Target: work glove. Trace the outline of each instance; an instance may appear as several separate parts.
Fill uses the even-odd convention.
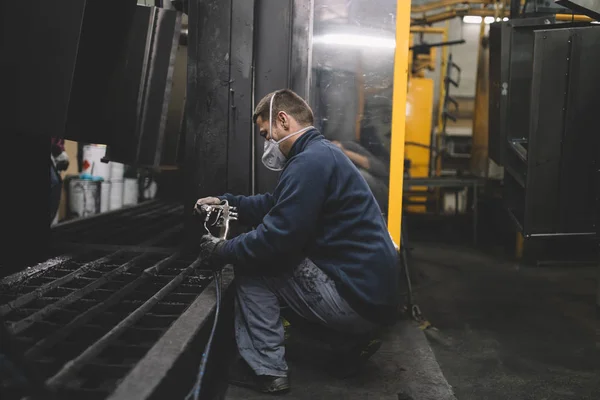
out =
[[[217,271],[223,268],[225,264],[225,260],[222,254],[224,244],[227,241],[207,234],[202,237],[200,245],[200,252],[199,256],[203,266],[212,270]]]

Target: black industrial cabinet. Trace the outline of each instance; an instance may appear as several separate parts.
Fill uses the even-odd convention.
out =
[[[594,217],[594,161],[596,149],[594,138],[598,134],[597,113],[600,108],[600,98],[597,94],[600,87],[600,26],[556,25],[550,26],[516,27],[512,35],[507,118],[507,146],[504,160],[505,174],[504,188],[506,207],[525,237],[593,236],[595,232]]]
[[[499,165],[503,165],[505,149],[507,122],[508,96],[510,89],[509,81],[511,45],[512,33],[516,26],[530,26],[550,24],[555,20],[554,16],[546,16],[548,17],[522,18],[512,19],[508,21],[498,22],[490,24],[489,43],[490,48],[489,95],[489,132],[488,151],[489,157]]]

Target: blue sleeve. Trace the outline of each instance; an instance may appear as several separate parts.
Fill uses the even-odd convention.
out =
[[[241,224],[249,226],[255,226],[261,223],[261,222],[264,217],[274,205],[274,198],[270,193],[250,196],[236,196],[228,193],[218,197],[219,199],[228,201],[231,206],[237,207],[238,211],[238,219]]]
[[[268,213],[255,230],[241,235],[227,242],[223,249],[223,254],[228,261],[238,265],[253,265],[258,266],[267,264],[278,257],[287,257],[298,254],[306,245],[309,239],[313,236],[327,196],[332,168],[321,163],[311,162],[309,157],[298,158],[285,169],[275,191],[279,194],[277,203]]]

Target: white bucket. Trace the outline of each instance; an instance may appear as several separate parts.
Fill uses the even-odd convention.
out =
[[[115,162],[111,162],[109,163],[110,167],[110,179],[113,180],[123,180],[124,176],[125,165],[121,163]]]
[[[69,180],[69,212],[79,217],[85,217],[96,214],[100,212],[100,181],[96,181],[74,178]]]
[[[124,182],[123,205],[133,205],[138,204],[138,180],[133,178],[124,178]]]
[[[123,202],[124,182],[115,180],[116,181],[111,181],[110,186],[109,206],[109,210],[115,210],[123,207]]]
[[[104,145],[91,144],[83,146],[83,156],[82,173],[103,178],[105,181],[109,179],[109,175],[110,171],[108,163],[104,163],[100,160],[105,156],[106,150],[106,146]]]
[[[101,190],[100,211],[101,213],[105,212],[109,210],[110,194],[111,186],[110,182],[102,182],[101,185]]]

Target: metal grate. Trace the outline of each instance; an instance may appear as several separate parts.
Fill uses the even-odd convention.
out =
[[[61,398],[105,399],[164,333],[196,299],[211,281],[211,274],[197,271],[200,263],[193,254],[186,254],[174,246],[182,239],[181,207],[157,202],[153,202],[123,212],[64,225],[56,229],[57,246],[76,243],[84,245],[67,254],[61,254],[45,263],[44,267],[19,279],[8,279],[2,287],[0,298],[0,315],[25,351],[26,358],[32,361],[49,386],[59,391]],[[104,243],[125,245],[104,248]]]

